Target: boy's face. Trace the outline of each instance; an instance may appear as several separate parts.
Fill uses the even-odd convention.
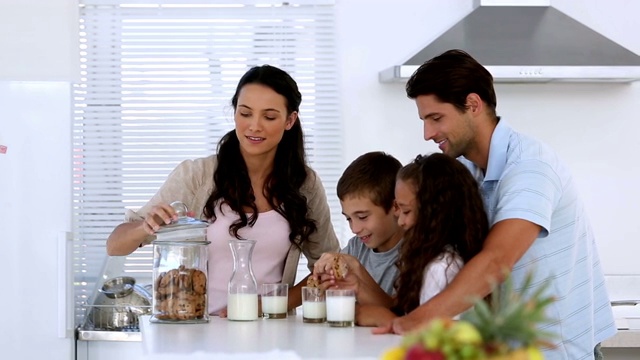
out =
[[[379,252],[384,252],[390,250],[398,243],[402,236],[402,229],[398,227],[397,220],[394,214],[394,208],[387,213],[382,207],[375,205],[367,196],[349,196],[341,201],[342,212],[348,222],[353,233],[359,237],[366,246]]]
[[[417,209],[416,192],[415,186],[412,184],[398,179],[396,182],[395,192],[396,204],[398,208],[398,218],[397,222],[399,226],[405,230],[412,228],[416,222]]]

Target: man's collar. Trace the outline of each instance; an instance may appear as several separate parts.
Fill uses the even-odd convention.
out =
[[[493,131],[490,143],[487,169],[484,173],[481,168],[474,163],[464,157],[460,157],[467,166],[472,172],[475,178],[480,181],[498,181],[506,166],[507,152],[510,134],[513,129],[507,124],[505,120],[500,120]]]
[[[512,128],[507,124],[505,120],[502,120],[497,123],[492,135],[489,150],[489,155],[487,168],[485,176],[485,181],[498,181],[506,166],[507,156],[507,152],[509,143],[509,139]]]

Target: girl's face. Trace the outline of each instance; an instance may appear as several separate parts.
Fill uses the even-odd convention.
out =
[[[247,84],[240,90],[234,116],[236,134],[240,144],[240,149],[243,156],[270,156],[274,158],[277,147],[286,131],[292,127],[297,118],[297,113],[287,114],[286,98],[266,86],[258,84]]]
[[[398,225],[405,230],[408,230],[414,226],[416,222],[417,206],[416,196],[417,190],[413,183],[402,180],[397,180],[395,188],[395,199],[398,210]]]

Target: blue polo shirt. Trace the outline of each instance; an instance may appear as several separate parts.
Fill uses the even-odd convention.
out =
[[[537,140],[517,132],[501,119],[492,134],[486,175],[475,165],[462,157],[458,159],[469,168],[479,184],[491,226],[505,219],[523,219],[541,226],[541,232],[530,248],[515,265],[512,274],[515,285],[522,284],[526,273],[533,270],[535,276],[534,287],[550,276],[553,280],[549,290],[557,300],[548,307],[547,316],[553,320],[540,328],[558,335],[554,338],[555,349],[544,349],[545,359],[592,359],[595,345],[617,333],[593,232],[569,170],[549,147]]]

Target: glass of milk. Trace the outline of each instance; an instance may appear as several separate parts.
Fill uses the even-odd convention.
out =
[[[327,321],[331,327],[350,327],[354,326],[355,314],[355,303],[356,301],[355,290],[351,289],[328,289],[326,292],[326,309]]]
[[[315,287],[310,287],[304,286],[302,289],[303,320],[306,323],[322,323],[326,321],[326,310],[325,291]]]
[[[287,317],[288,297],[288,284],[274,283],[266,283],[262,285],[261,305],[263,317],[269,319],[281,319]]]

